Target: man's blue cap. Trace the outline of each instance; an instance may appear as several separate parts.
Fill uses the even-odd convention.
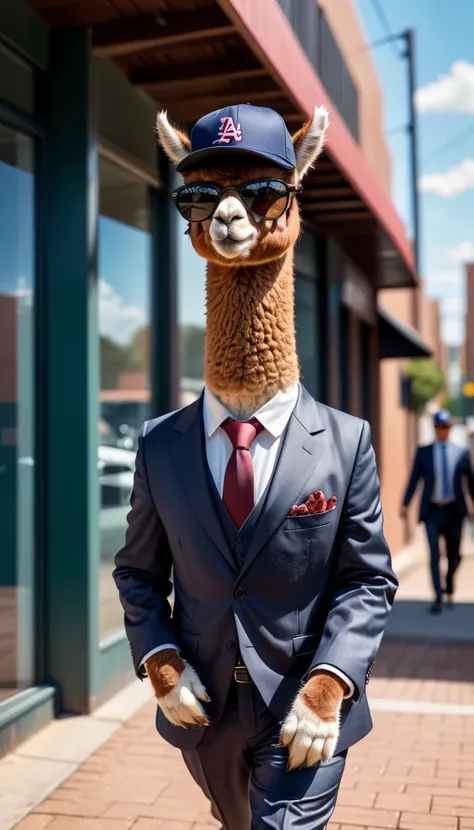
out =
[[[224,108],[203,116],[194,126],[191,133],[191,153],[179,163],[176,169],[180,172],[192,169],[208,162],[222,161],[226,155],[244,154],[266,160],[286,170],[293,170],[296,166],[296,159],[292,140],[283,118],[274,110],[263,107],[256,107],[250,104],[242,104]]]
[[[449,426],[452,424],[452,420],[450,412],[446,410],[438,411],[434,416],[434,426]]]

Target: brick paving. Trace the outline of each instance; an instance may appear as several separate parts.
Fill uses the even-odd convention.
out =
[[[409,641],[390,638],[382,644],[369,688],[371,699],[406,700],[408,711],[373,711],[374,730],[366,739],[350,750],[347,767],[330,830],[382,830],[386,828],[409,830],[474,830],[474,717],[464,714],[435,714],[409,710],[410,702],[426,703],[474,705],[474,629],[471,642],[439,643],[427,640]],[[165,744],[156,734],[154,726],[154,706],[151,702],[141,710],[32,813],[17,825],[17,830],[194,830],[211,830],[218,825],[210,816],[208,804],[185,770],[179,752]],[[430,597],[424,559],[402,579],[398,601],[422,604],[426,629],[432,624],[425,603]],[[474,602],[474,543],[470,537],[467,541],[460,595],[462,603]],[[455,628],[456,611],[444,612],[452,632]]]

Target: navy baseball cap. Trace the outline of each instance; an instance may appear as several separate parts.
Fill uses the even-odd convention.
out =
[[[437,412],[434,416],[434,426],[449,426],[452,424],[452,420],[450,412],[446,410],[441,410],[443,411]]]
[[[214,162],[228,154],[245,154],[267,160],[286,170],[293,170],[296,166],[296,159],[292,140],[283,118],[274,110],[263,107],[256,107],[250,104],[242,104],[223,108],[203,116],[194,126],[191,133],[191,153],[177,165],[177,172],[189,170],[208,161]]]

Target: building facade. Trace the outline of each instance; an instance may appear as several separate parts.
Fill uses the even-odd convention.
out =
[[[328,103],[332,125],[326,149],[301,196],[305,231],[296,253],[296,326],[303,381],[315,397],[370,420],[376,452],[382,452],[379,359],[427,348],[377,306],[378,291],[411,292],[417,284],[411,249],[389,197],[385,173],[377,177],[367,159],[375,140],[359,113],[359,90],[327,12],[313,0],[267,0],[264,8],[253,0],[120,2],[120,12],[108,1],[3,0],[0,10],[0,516],[0,750],[5,752],[58,712],[89,713],[132,677],[129,649],[123,631],[122,613],[111,577],[113,557],[123,541],[138,430],[144,419],[193,401],[202,391],[205,314],[205,264],[195,253],[168,196],[178,180],[155,143],[153,126],[157,107],[166,107],[174,120],[186,126],[216,107],[248,100],[278,109],[293,130],[311,115],[315,104]],[[381,169],[387,161],[380,144]]]

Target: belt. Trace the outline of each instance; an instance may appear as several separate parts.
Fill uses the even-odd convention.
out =
[[[245,665],[239,661],[234,670],[234,679],[236,683],[241,684],[250,684],[253,682],[247,669]]]

